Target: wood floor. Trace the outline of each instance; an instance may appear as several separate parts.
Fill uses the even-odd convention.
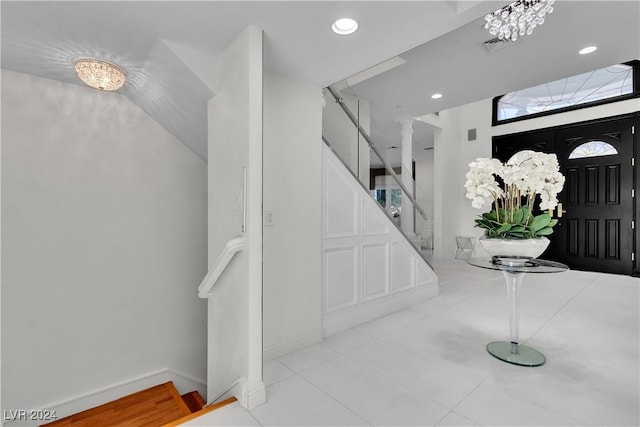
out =
[[[179,426],[186,422],[199,417],[207,413],[211,412],[237,401],[236,397],[230,397],[230,398],[212,405],[210,406],[204,407],[200,410],[184,417],[164,425],[161,427],[174,427]]]
[[[185,417],[195,415],[202,410],[205,403],[199,393],[194,391],[180,396],[172,382],[167,382],[82,412],[45,425],[52,427],[70,426],[79,427],[89,426],[94,427],[120,426],[135,427],[159,427],[167,424],[174,425],[176,421],[184,422]],[[205,408],[208,413],[211,407]]]

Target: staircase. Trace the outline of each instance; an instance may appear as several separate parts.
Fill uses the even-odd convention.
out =
[[[325,297],[322,306],[322,332],[327,336],[389,314],[434,297],[439,293],[438,277],[429,263],[430,251],[423,253],[422,247],[432,248],[433,228],[425,210],[418,205],[417,197],[421,192],[404,160],[400,166],[392,167],[387,159],[394,158],[389,154],[382,156],[368,132],[371,121],[369,105],[348,94],[339,94],[331,86],[324,90],[324,97],[329,100],[323,107],[322,208],[322,293]],[[379,140],[378,147],[389,147],[389,143]],[[425,230],[428,234],[419,235],[415,230]]]
[[[177,426],[189,420],[216,409],[235,400],[235,398],[204,408],[205,402],[197,391],[180,395],[171,381],[128,395],[116,400],[44,425],[54,427],[70,426],[79,427],[125,426],[130,427],[168,427]]]
[[[407,165],[391,166],[388,159],[394,157],[387,153],[379,151],[382,147],[390,147],[391,141],[378,141],[377,146],[368,132],[371,123],[370,108],[367,103],[361,107],[359,99],[352,95],[339,93],[334,87],[330,86],[324,89],[323,96],[330,101],[323,105],[323,129],[322,140],[342,164],[389,218],[389,223],[395,227],[413,247],[412,251],[429,265],[429,261],[422,252],[422,245],[433,247],[433,220],[427,216],[427,212],[418,204],[417,198],[424,200],[426,196],[415,180],[415,164],[410,171]],[[426,227],[427,222],[432,227]]]

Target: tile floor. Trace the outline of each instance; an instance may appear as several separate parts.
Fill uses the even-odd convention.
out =
[[[326,338],[323,342],[265,363],[264,376],[268,402],[248,412],[237,406],[208,419],[193,422],[188,425],[324,426],[638,426],[640,422],[640,341],[639,324],[640,278],[573,271],[557,274],[526,275],[521,292],[520,339],[546,354],[547,364],[533,368],[510,365],[494,358],[485,351],[485,344],[495,340],[508,340],[508,323],[504,280],[501,273],[470,267],[463,261],[433,262],[441,283],[441,294],[434,299]]]

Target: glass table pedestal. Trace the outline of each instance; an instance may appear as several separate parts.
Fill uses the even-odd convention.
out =
[[[468,264],[478,267],[502,271],[506,281],[508,305],[510,336],[510,341],[498,341],[489,343],[486,347],[488,352],[493,356],[499,359],[512,364],[531,367],[543,365],[546,360],[545,356],[537,350],[519,343],[519,310],[520,290],[525,273],[554,273],[568,270],[568,266],[556,262],[534,259],[515,257],[494,257],[490,258],[473,258],[466,260]]]

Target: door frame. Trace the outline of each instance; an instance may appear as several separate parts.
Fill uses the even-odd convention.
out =
[[[640,233],[638,229],[640,226],[640,203],[638,199],[640,196],[640,174],[637,163],[640,162],[640,148],[638,143],[640,131],[640,111],[632,115],[634,117],[633,122],[633,157],[634,161],[633,174],[633,188],[636,194],[633,201],[634,209],[633,221],[635,225],[634,232],[634,242],[633,251],[635,255],[635,261],[633,267],[633,276],[640,276]]]
[[[555,132],[562,130],[599,124],[624,119],[631,119],[633,124],[632,138],[633,148],[632,153],[633,169],[632,188],[635,194],[632,204],[633,208],[632,216],[635,226],[633,230],[634,237],[632,238],[633,246],[632,250],[636,260],[633,261],[632,276],[640,276],[640,243],[640,205],[640,174],[637,163],[640,163],[640,149],[638,142],[638,136],[640,133],[640,110],[636,112],[571,123],[554,126],[535,129],[507,134],[496,135],[492,137],[492,156],[495,157],[498,152],[499,146],[501,141],[506,138],[521,137],[526,137],[545,132]],[[550,152],[556,153],[555,139],[549,143]]]

